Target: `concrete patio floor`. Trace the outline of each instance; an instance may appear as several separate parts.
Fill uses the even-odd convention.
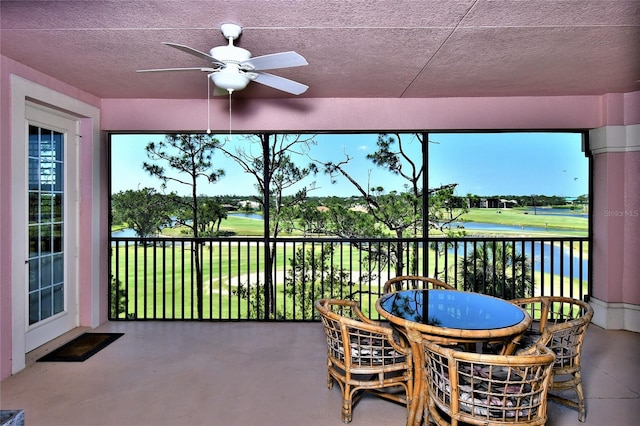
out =
[[[0,409],[24,409],[26,424],[30,426],[111,425],[236,425],[241,426],[340,425],[341,396],[338,385],[329,391],[326,386],[326,345],[321,323],[110,322],[92,331],[121,332],[125,335],[86,361],[79,363],[33,362],[39,357],[86,330],[79,329],[29,353],[27,368],[0,383]],[[606,331],[592,324],[586,336],[583,361],[583,374],[587,405],[587,420],[579,424],[575,410],[549,402],[549,425],[610,425],[622,426],[638,424],[640,410],[640,334],[622,331]],[[406,417],[405,407],[366,395],[355,408],[351,425],[403,425]]]

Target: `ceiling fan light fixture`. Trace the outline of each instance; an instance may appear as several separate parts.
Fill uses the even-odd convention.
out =
[[[227,67],[215,73],[210,74],[213,82],[217,87],[230,91],[235,91],[244,89],[248,84],[250,80],[247,76],[240,72],[234,64],[229,64]]]

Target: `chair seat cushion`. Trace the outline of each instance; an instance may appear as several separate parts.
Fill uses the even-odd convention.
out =
[[[406,356],[398,352],[391,345],[385,344],[385,340],[374,338],[370,338],[352,337],[350,350],[351,362],[358,365],[382,365],[402,363],[406,362]],[[332,346],[334,353],[339,354],[338,358],[344,360],[344,348],[341,342],[334,341]]]

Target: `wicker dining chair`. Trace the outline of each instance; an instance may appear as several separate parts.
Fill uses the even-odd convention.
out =
[[[454,287],[438,279],[428,277],[407,275],[408,276],[399,276],[386,281],[383,287],[383,293],[385,294],[396,291],[415,289],[442,289],[455,290]]]
[[[353,407],[365,391],[381,397],[410,407],[414,379],[412,355],[410,347],[397,332],[365,317],[355,301],[334,299],[320,299],[315,302],[315,308],[320,315],[327,339],[327,385],[330,390],[335,380],[342,390],[342,421],[347,423],[351,422]]]
[[[547,419],[547,397],[555,355],[549,348],[541,345],[535,345],[517,355],[498,355],[467,352],[441,346],[425,339],[423,345],[425,352],[425,373],[427,377],[427,408],[425,408],[425,426],[430,420],[438,425],[456,425],[460,423],[491,426],[502,425],[544,425]]]
[[[523,348],[536,342],[549,347],[556,355],[551,386],[551,391],[560,391],[573,390],[578,395],[575,400],[549,392],[549,398],[577,409],[579,422],[584,422],[586,418],[586,409],[581,372],[581,361],[582,347],[586,331],[594,314],[593,308],[587,303],[577,299],[555,296],[541,296],[537,297],[516,299],[511,302],[527,310],[533,319],[532,325],[521,342]]]

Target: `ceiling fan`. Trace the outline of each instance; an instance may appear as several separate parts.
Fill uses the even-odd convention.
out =
[[[220,95],[243,89],[252,81],[286,92],[299,96],[307,90],[309,86],[278,76],[263,71],[308,65],[304,57],[293,51],[283,52],[253,57],[248,50],[233,45],[233,41],[240,36],[242,29],[238,24],[221,24],[222,35],[229,40],[228,45],[215,47],[211,49],[209,54],[200,51],[184,45],[166,42],[164,44],[200,58],[208,62],[207,66],[200,67],[149,69],[140,70],[136,72],[194,71],[206,72],[215,86],[213,95]]]

